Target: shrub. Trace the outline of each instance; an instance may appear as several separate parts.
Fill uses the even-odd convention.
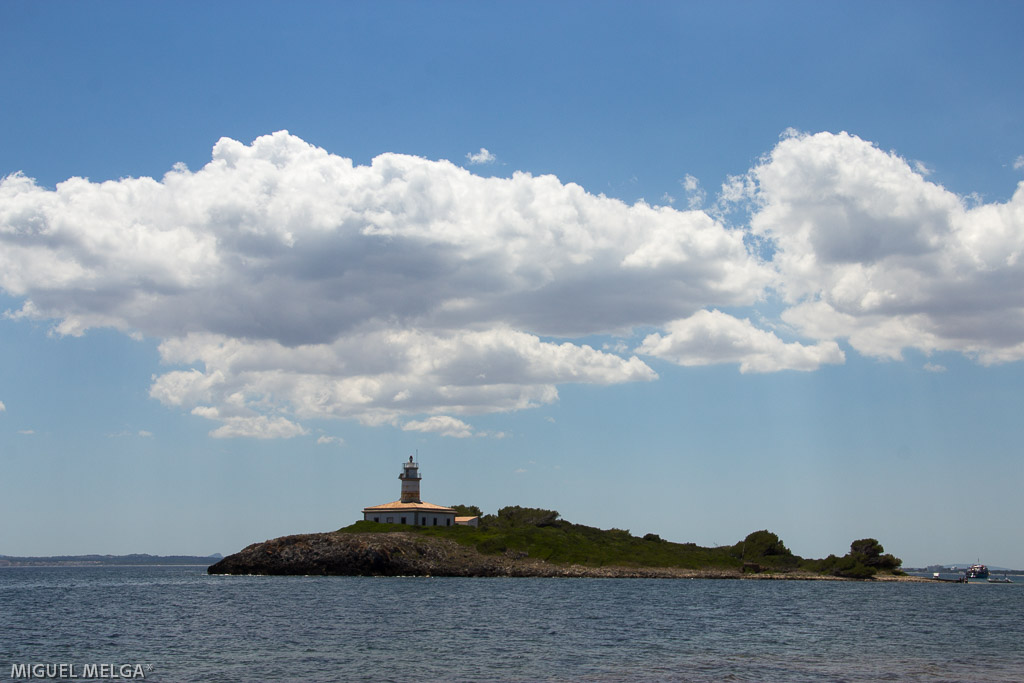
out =
[[[776,534],[765,530],[761,530],[750,534],[733,549],[738,552],[737,557],[747,560],[755,560],[767,557],[789,557],[793,555]]]
[[[502,538],[489,538],[477,544],[476,548],[480,553],[487,554],[496,554],[504,552],[508,547]]]
[[[558,519],[560,514],[556,511],[537,508],[527,508],[516,506],[502,507],[498,512],[498,523],[513,526],[536,526],[540,527],[553,525]]]
[[[898,569],[903,562],[891,554],[884,554],[884,547],[875,539],[869,538],[852,541],[849,556],[865,566],[880,570],[891,571]]]
[[[876,574],[877,570],[872,567],[868,567],[859,563],[855,563],[847,568],[841,568],[834,572],[834,575],[842,577],[858,579],[866,579],[870,578]]]

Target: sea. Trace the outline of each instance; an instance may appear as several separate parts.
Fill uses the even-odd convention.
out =
[[[1024,584],[881,583],[816,581],[490,578],[423,578],[210,576],[199,566],[135,566],[127,567],[0,567],[0,680],[287,681],[427,682],[432,681],[695,681],[1024,681]]]

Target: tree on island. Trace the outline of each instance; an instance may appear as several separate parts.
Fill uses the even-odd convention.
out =
[[[515,506],[508,506],[498,510],[496,518],[490,515],[482,521],[489,526],[508,527],[543,527],[555,525],[559,520],[560,515],[557,511],[544,509]]]
[[[855,541],[851,545],[850,555],[863,565],[885,571],[891,571],[901,567],[902,561],[891,554],[884,554],[884,548],[878,541],[872,538],[867,538]]]
[[[766,530],[759,530],[751,533],[742,541],[731,548],[731,555],[744,563],[744,571],[760,571],[763,567],[767,567],[779,569],[796,567],[802,560],[790,551],[776,534]]]
[[[830,573],[836,576],[861,579],[870,578],[880,571],[898,572],[903,560],[890,554],[885,554],[883,546],[875,539],[871,538],[855,540],[851,545],[850,552],[841,558],[831,555],[820,561],[818,569],[823,573]]]

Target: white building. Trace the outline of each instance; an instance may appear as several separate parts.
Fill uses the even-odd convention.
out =
[[[403,463],[403,471],[398,477],[402,481],[400,501],[363,508],[364,520],[385,523],[404,524],[424,526],[451,526],[456,523],[456,511],[451,508],[421,501],[420,486],[421,477],[418,472],[418,465],[410,455],[408,462]],[[466,524],[460,519],[460,523]]]

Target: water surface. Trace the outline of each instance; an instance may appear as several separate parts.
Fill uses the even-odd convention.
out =
[[[9,680],[13,663],[144,664],[147,681],[879,681],[1024,681],[1024,591],[1021,584],[937,584],[706,580],[288,577],[207,576],[203,567],[0,568],[0,680]]]

